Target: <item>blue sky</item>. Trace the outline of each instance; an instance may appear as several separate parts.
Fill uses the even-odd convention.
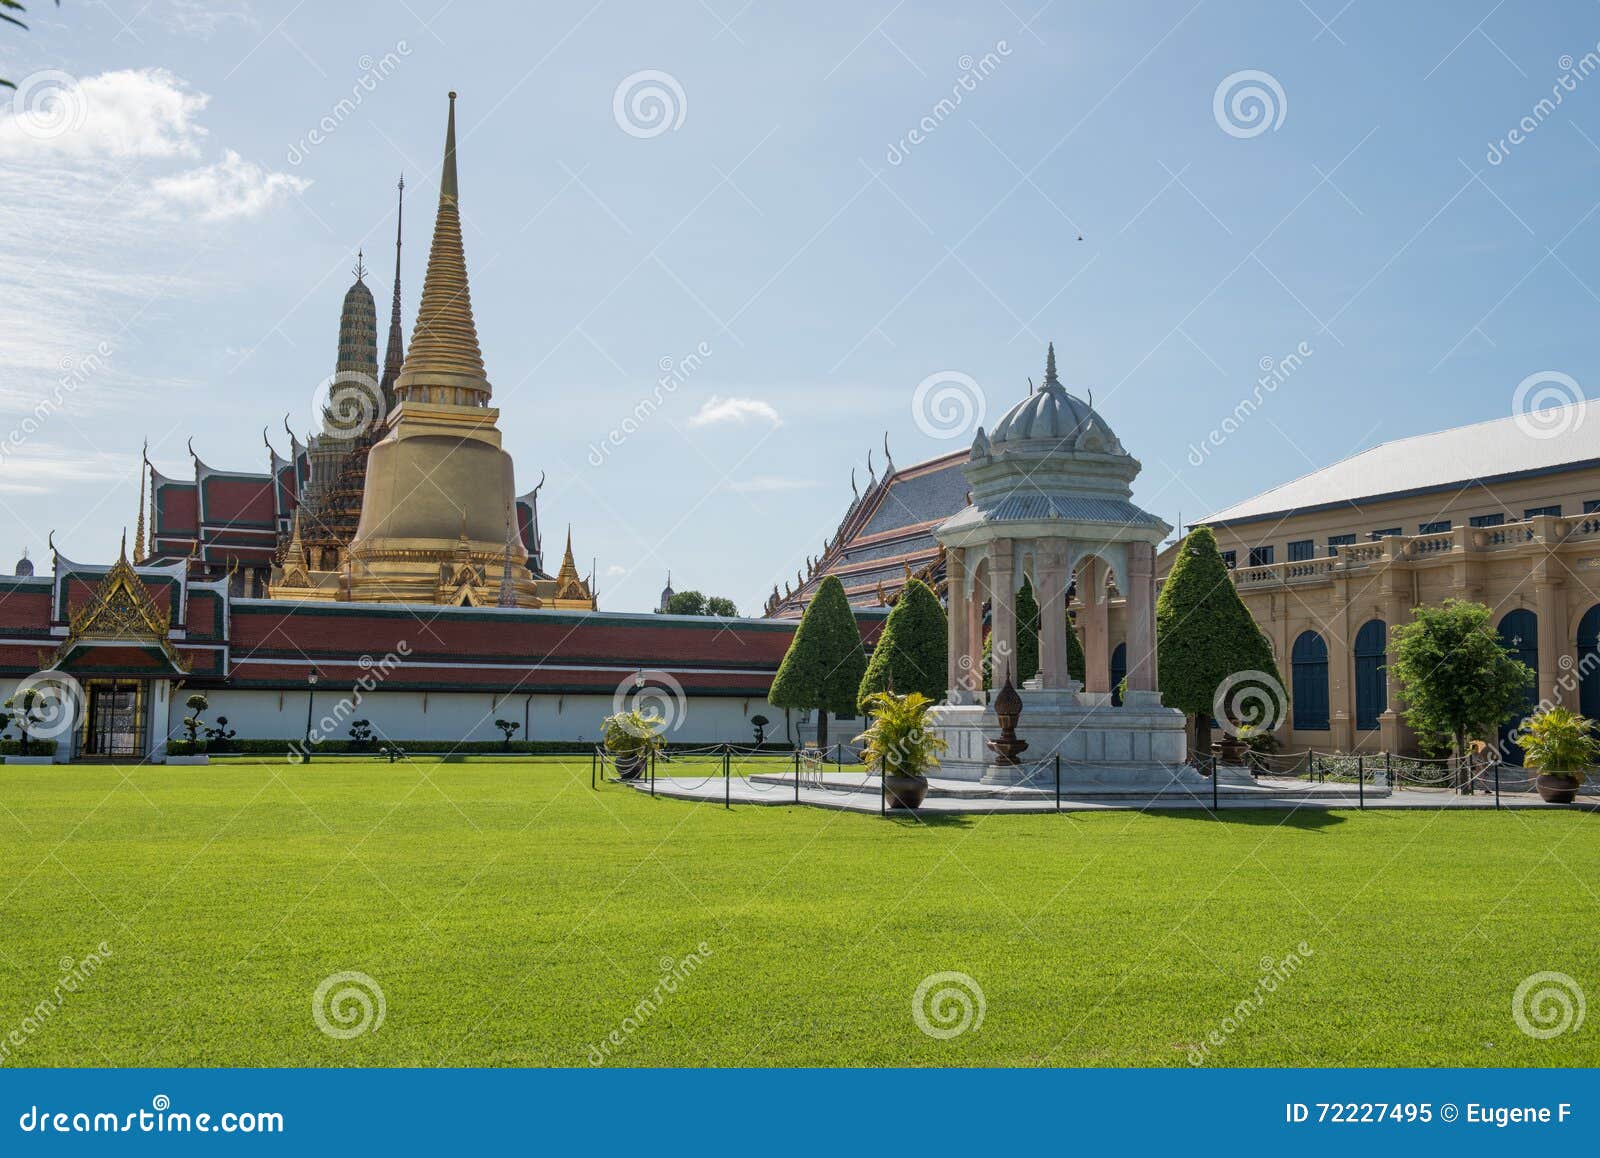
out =
[[[900,465],[964,446],[912,411],[918,383],[950,371],[976,383],[989,424],[1026,391],[1054,339],[1064,382],[1093,400],[1144,468],[1134,497],[1172,522],[1196,517],[1380,441],[1510,414],[1517,385],[1533,373],[1564,372],[1593,397],[1600,229],[1600,79],[1582,61],[1600,45],[1600,8],[1591,3],[997,3],[795,3],[306,4],[34,3],[32,32],[0,31],[0,71],[22,87],[0,110],[0,277],[12,306],[0,322],[1,549],[42,551],[47,530],[69,556],[104,560],[135,513],[139,442],[167,474],[189,474],[186,438],[213,467],[263,470],[262,427],[307,429],[316,385],[333,370],[338,309],[358,247],[365,245],[380,305],[388,300],[395,176],[407,175],[406,326],[414,319],[435,199],[447,89],[459,90],[461,196],[477,325],[521,490],[544,472],[547,547],[570,522],[578,555],[597,560],[602,609],[651,607],[669,567],[675,584],[728,595],[750,612],[832,532],[884,431]],[[619,445],[593,452],[653,390],[662,365],[704,349],[699,366]],[[1198,454],[1272,363],[1307,351],[1248,419]],[[651,122],[626,99],[642,85],[667,94],[667,122]],[[1229,94],[1252,86],[1268,100],[1267,124],[1230,111]]]

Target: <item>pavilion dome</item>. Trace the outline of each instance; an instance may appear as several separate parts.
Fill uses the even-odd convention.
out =
[[[1112,429],[1089,403],[1068,392],[1057,377],[1053,343],[1048,352],[1044,385],[1015,405],[1000,418],[987,438],[988,447],[993,447],[1033,440],[1049,440],[1060,450],[1126,454]]]
[[[16,564],[15,568],[14,575],[18,577],[30,577],[34,575],[34,566],[25,549],[22,556]]]

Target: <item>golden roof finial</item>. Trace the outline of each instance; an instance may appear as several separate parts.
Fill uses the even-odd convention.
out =
[[[134,563],[142,562],[145,557],[144,543],[145,539],[145,468],[147,460],[148,440],[145,440],[139,471],[139,498],[134,551]]]
[[[411,389],[431,387],[464,388],[481,394],[484,403],[492,391],[486,376],[472,312],[458,206],[454,99],[452,92],[440,186],[440,197],[420,304],[409,350],[395,387],[403,399]]]

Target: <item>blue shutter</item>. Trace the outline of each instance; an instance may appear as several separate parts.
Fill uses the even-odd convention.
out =
[[[1354,647],[1356,691],[1356,726],[1358,730],[1373,730],[1379,728],[1379,717],[1387,708],[1386,678],[1383,669],[1386,663],[1386,624],[1383,620],[1373,619],[1364,624],[1357,633]]]
[[[1329,723],[1328,649],[1323,639],[1318,632],[1307,630],[1295,640],[1291,655],[1292,679],[1293,725],[1295,731],[1327,731]]]

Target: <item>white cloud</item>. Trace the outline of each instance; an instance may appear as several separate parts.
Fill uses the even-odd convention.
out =
[[[37,161],[46,157],[106,164],[137,159],[161,159],[198,156],[206,131],[196,120],[211,98],[191,91],[167,70],[154,68],[106,72],[80,80],[57,70],[38,71],[18,81],[11,102],[0,117],[0,157]]]
[[[766,493],[807,489],[811,489],[819,485],[816,480],[803,478],[767,475],[758,475],[748,478],[729,482],[728,488],[739,493]]]
[[[97,451],[80,449],[71,450],[59,445],[24,441],[13,443],[8,439],[0,453],[0,494],[50,494],[63,484],[90,482],[133,481],[135,467],[127,456],[113,457]]]
[[[281,200],[305,190],[311,184],[308,180],[286,173],[269,171],[257,163],[244,160],[237,152],[228,148],[219,162],[152,180],[146,204],[149,208],[177,210],[205,221],[219,221],[256,216]]]
[[[731,423],[743,424],[752,419],[762,419],[774,426],[780,425],[782,420],[777,410],[769,404],[758,399],[734,397],[723,398],[713,394],[689,420],[689,425],[696,426]]]
[[[605,571],[605,575],[609,578],[618,577],[627,574],[627,569],[621,565],[615,564],[610,564]]]

